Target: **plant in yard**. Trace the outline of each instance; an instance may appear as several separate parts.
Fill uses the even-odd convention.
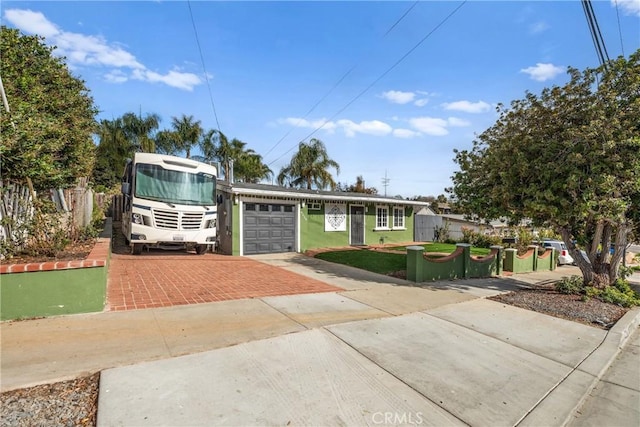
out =
[[[555,287],[556,291],[565,294],[581,294],[584,290],[584,282],[582,277],[575,275],[568,277],[563,277],[560,281],[556,282]]]
[[[581,71],[569,68],[570,81],[562,87],[545,88],[539,96],[528,92],[524,99],[513,101],[510,108],[498,105],[499,118],[496,123],[477,137],[471,150],[455,151],[455,161],[461,169],[454,174],[452,191],[461,210],[467,215],[481,215],[486,219],[508,218],[513,225],[528,217],[534,227],[547,226],[560,235],[581,271],[584,282],[603,289],[615,282],[628,239],[640,235],[640,95],[640,49],[626,59],[621,57],[597,68]],[[589,261],[581,255],[579,247],[585,248]],[[598,250],[613,245],[614,251]]]

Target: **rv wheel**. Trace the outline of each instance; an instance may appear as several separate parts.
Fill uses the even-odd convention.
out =
[[[197,254],[200,255],[204,254],[207,251],[208,247],[207,245],[196,245],[195,249]]]
[[[139,255],[142,253],[143,245],[144,244],[133,244],[132,250],[132,254],[135,255]]]

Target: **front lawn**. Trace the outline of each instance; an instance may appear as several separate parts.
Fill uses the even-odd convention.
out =
[[[456,248],[456,244],[440,243],[429,243],[422,245],[425,248],[425,252],[429,253],[433,252],[438,253],[452,253]],[[471,247],[471,255],[484,256],[490,254],[490,249],[484,248],[475,247]],[[394,250],[406,250],[406,246],[402,246],[398,247],[388,248]]]
[[[381,274],[387,274],[406,269],[406,254],[401,254],[389,253],[367,250],[353,250],[329,252],[321,253],[315,256],[317,258],[331,262],[342,264]]]
[[[353,250],[329,252],[319,253],[316,257],[327,261],[354,267],[381,274],[388,275],[395,272],[406,270],[406,253],[392,253],[374,250],[361,249],[359,250]],[[436,243],[424,244],[425,252],[430,253],[452,253],[456,248],[455,244]],[[471,247],[471,255],[476,255],[483,256],[490,253],[490,249]],[[405,246],[386,248],[387,249],[407,252]]]

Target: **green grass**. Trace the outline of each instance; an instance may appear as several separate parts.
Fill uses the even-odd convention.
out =
[[[406,253],[391,253],[368,250],[354,250],[327,252],[316,255],[316,258],[336,263],[350,266],[381,274],[387,274],[402,270],[406,270]],[[426,253],[452,253],[456,248],[455,244],[436,243],[424,245]],[[478,255],[483,256],[490,253],[490,249],[471,247],[471,255]],[[387,249],[402,251],[406,250],[405,246],[393,247]],[[439,257],[443,255],[436,255],[433,257]]]
[[[452,253],[456,248],[456,244],[438,243],[430,243],[428,244],[424,244],[425,252]],[[490,249],[485,248],[471,247],[471,255],[477,255],[482,256],[490,254]],[[388,248],[390,249],[395,250],[406,250],[406,246],[399,247]]]
[[[387,253],[365,250],[350,250],[344,251],[327,252],[316,255],[317,258],[336,263],[350,266],[381,274],[387,274],[397,271],[406,269],[406,254],[397,254]]]

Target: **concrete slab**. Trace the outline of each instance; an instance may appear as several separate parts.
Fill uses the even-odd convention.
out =
[[[130,425],[191,425],[370,425],[413,424],[441,426],[464,424],[368,360],[324,330],[317,329],[188,356],[104,371],[101,376],[97,426]]]
[[[614,384],[606,382],[600,382],[597,387],[593,390],[587,404],[582,407],[577,417],[571,420],[567,425],[570,426],[587,426],[591,427],[614,426],[625,426],[634,427],[640,425],[640,391],[630,390],[624,387]]]
[[[453,306],[446,306],[428,310],[429,314],[488,335],[510,344],[569,366],[575,367],[591,353],[603,341],[607,331],[575,322],[565,320],[528,310],[485,299],[478,299]]]
[[[302,295],[261,298],[265,303],[283,313],[288,317],[310,328],[358,320],[385,317],[389,316],[389,314],[335,293],[321,293],[319,294],[308,294]]]
[[[73,378],[103,369],[169,357],[190,352],[203,351],[257,339],[299,331],[305,328],[259,300],[235,300],[215,303],[154,309],[99,313],[0,323],[2,351],[0,370],[3,391]]]
[[[575,370],[544,398],[518,425],[518,427],[563,426],[571,419],[582,401],[583,401],[586,390],[592,388],[597,379],[593,376],[583,372]]]
[[[499,340],[427,314],[412,314],[398,317],[364,321],[332,326],[328,329],[368,358],[431,400],[469,425],[514,425],[528,413],[551,390],[572,370],[559,363],[508,344]]]
[[[604,375],[602,380],[633,390],[640,391],[640,328],[633,335],[631,339],[625,346],[622,352],[619,354],[614,362]],[[640,401],[639,406],[640,409]]]
[[[188,309],[178,306],[154,310],[157,327],[162,335],[171,356],[176,356],[224,347],[254,340],[268,338],[306,329],[259,299],[244,299],[227,301],[216,303],[192,305]]]
[[[400,315],[428,309],[441,306],[475,299],[476,297],[470,294],[457,290],[448,290],[402,286],[380,285],[367,289],[355,290],[339,293],[347,297],[367,305],[394,315]]]
[[[281,254],[268,254],[254,255],[250,256],[251,259],[282,268],[298,274],[330,284],[348,290],[367,289],[382,284],[388,284],[409,285],[411,282],[401,279],[379,274],[356,268],[344,265],[337,264],[295,253],[285,253]]]

